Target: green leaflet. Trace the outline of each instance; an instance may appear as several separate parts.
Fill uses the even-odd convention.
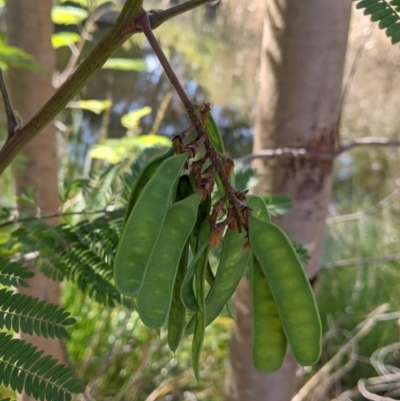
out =
[[[400,18],[398,14],[400,10],[400,5],[397,1],[379,0],[352,0],[356,2],[356,8],[360,9],[364,9],[364,15],[370,15],[371,21],[379,21],[379,28],[384,29],[387,36],[391,38],[392,45],[400,42],[400,23],[399,25]]]

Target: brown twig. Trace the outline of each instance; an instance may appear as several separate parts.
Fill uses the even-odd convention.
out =
[[[340,260],[335,262],[331,262],[321,265],[321,269],[329,269],[345,267],[355,265],[362,265],[382,263],[387,263],[396,261],[400,260],[400,253],[379,257],[361,258],[357,258],[344,260]]]
[[[160,10],[150,11],[149,16],[150,24],[152,31],[158,27],[163,23],[170,19],[188,11],[215,0],[190,0],[183,3],[177,5],[166,10]]]
[[[126,0],[122,10],[119,16],[111,28],[98,44],[95,49],[91,52],[68,79],[36,114],[32,119],[28,121],[18,134],[12,138],[8,138],[4,146],[0,151],[0,173],[1,175],[16,156],[40,131],[52,121],[59,111],[63,109],[71,98],[88,82],[105,63],[113,51],[129,37],[139,31],[135,26],[135,21],[144,11],[142,8],[142,0]],[[183,4],[179,11],[166,10],[161,12],[157,12],[152,18],[152,23],[154,28],[176,15],[208,2],[207,0],[192,0]]]
[[[80,57],[82,53],[85,43],[89,40],[90,36],[90,32],[94,30],[94,27],[97,20],[109,10],[107,9],[103,10],[96,10],[87,20],[84,25],[81,33],[81,37],[77,45],[71,48],[72,53],[69,59],[65,68],[53,82],[53,87],[57,89],[66,82],[69,77],[74,71]]]
[[[361,219],[368,215],[374,214],[379,211],[384,207],[392,202],[400,193],[400,188],[398,188],[390,194],[385,198],[376,204],[363,211],[349,214],[330,217],[325,220],[327,225],[331,225],[339,223],[344,222]]]
[[[244,223],[241,214],[244,205],[236,196],[236,191],[230,184],[228,177],[221,161],[221,155],[215,149],[208,135],[199,115],[199,106],[191,102],[166,57],[153,33],[151,27],[148,14],[146,13],[136,20],[136,26],[143,31],[161,64],[172,85],[175,89],[183,104],[192,123],[196,129],[200,140],[204,141],[206,152],[220,179],[224,188],[226,197],[233,209],[239,233]]]
[[[7,140],[11,138],[22,128],[21,125],[22,125],[18,120],[12,106],[10,96],[7,87],[2,69],[0,67],[0,89],[3,99],[4,106],[7,120]]]
[[[234,161],[244,164],[250,164],[254,159],[261,158],[265,159],[284,156],[299,157],[304,158],[324,160],[330,160],[334,159],[343,153],[358,147],[372,147],[370,146],[379,147],[400,147],[400,141],[386,138],[374,137],[364,137],[355,140],[345,145],[340,146],[334,150],[330,151],[320,151],[311,149],[286,147],[274,149],[268,149],[253,153],[247,155],[237,159]]]
[[[57,217],[64,217],[78,215],[85,215],[102,214],[113,213],[111,212],[121,211],[121,213],[126,209],[124,208],[114,210],[108,210],[104,209],[92,211],[84,211],[86,210],[75,212],[59,212],[55,213],[36,216],[27,217],[23,218],[10,220],[0,224],[0,228],[10,226],[16,224],[32,221],[39,220],[49,219]]]

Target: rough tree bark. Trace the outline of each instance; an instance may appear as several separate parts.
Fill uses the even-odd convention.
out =
[[[266,0],[267,6],[264,25],[260,72],[260,91],[258,101],[258,115],[255,126],[254,151],[271,148],[290,147],[303,147],[318,150],[332,150],[338,141],[338,124],[340,112],[342,82],[351,8],[350,0]],[[270,193],[290,196],[295,208],[292,212],[275,220],[288,235],[306,246],[311,258],[306,267],[309,278],[315,278],[318,272],[320,255],[322,249],[326,214],[331,192],[332,162],[284,156],[280,158],[254,161],[254,167],[263,177],[254,192],[261,194]],[[261,374],[253,368],[251,360],[251,311],[249,285],[245,278],[237,290],[235,303],[236,321],[234,325],[230,359],[225,386],[226,401],[252,400],[265,401],[289,401],[295,393],[297,365],[290,354],[281,370],[272,374]]]
[[[12,68],[8,72],[8,82],[13,105],[24,121],[28,121],[49,98],[53,94],[52,81],[52,74],[55,64],[55,53],[51,44],[51,36],[53,32],[53,25],[51,19],[52,0],[6,0],[6,18],[9,44],[21,48],[34,57],[44,68],[47,72],[41,74]],[[51,124],[24,149],[23,154],[26,158],[23,169],[15,169],[16,194],[20,194],[26,187],[33,187],[38,196],[37,203],[42,213],[56,212],[59,206],[57,177],[58,163],[56,144],[55,127]],[[29,283],[31,287],[22,292],[56,303],[59,301],[59,284],[48,279],[35,269],[35,276]],[[59,340],[46,339],[34,336],[29,336],[22,334],[21,338],[27,339],[42,349],[64,362],[66,358],[63,346]],[[21,399],[25,400],[34,399],[25,395]],[[57,224],[57,219],[52,221],[46,221],[50,224]]]

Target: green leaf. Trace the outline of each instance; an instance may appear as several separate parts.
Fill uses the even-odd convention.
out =
[[[379,28],[382,29],[386,28],[400,19],[397,15],[391,14],[391,15],[384,17],[379,23]]]
[[[104,144],[94,146],[89,153],[91,157],[96,159],[105,160],[113,164],[121,162],[124,159],[131,155],[135,152],[142,149],[156,147],[169,147],[171,144],[169,138],[156,135],[144,135],[134,138],[107,139]]]
[[[53,48],[56,49],[67,46],[69,46],[80,41],[81,38],[80,35],[75,32],[57,32],[52,35],[51,39]]]
[[[100,114],[106,110],[110,109],[112,105],[112,101],[110,100],[98,100],[93,99],[89,100],[81,100],[68,103],[68,107],[73,108],[77,108],[90,111],[96,114]]]
[[[379,10],[381,10],[387,8],[387,5],[384,3],[376,3],[366,7],[366,9],[364,11],[364,15],[371,15],[375,13]]]
[[[141,59],[116,58],[109,58],[102,68],[104,69],[108,69],[126,71],[145,71],[147,68],[145,61]]]
[[[85,19],[89,16],[89,12],[81,8],[70,6],[54,6],[51,13],[51,17],[54,24],[63,25],[76,25],[81,23]]]
[[[398,31],[393,34],[392,33],[391,40],[392,44],[395,44],[400,42],[400,30],[398,30]]]
[[[384,9],[378,11],[374,13],[371,17],[371,21],[379,21],[384,18],[392,15],[392,10],[388,8],[384,8]]]
[[[19,286],[26,287],[30,287],[24,279],[28,279],[33,277],[34,273],[25,266],[20,263],[13,262],[9,262],[7,259],[0,257],[0,284],[7,286],[13,286],[17,287]]]
[[[290,239],[291,242],[299,258],[303,264],[307,263],[310,259],[310,256],[306,248],[300,243],[292,239]]]
[[[4,43],[0,43],[0,68],[5,68],[9,67],[25,69],[41,73],[45,72],[44,68],[38,63],[29,55],[21,49],[12,46],[8,46]]]
[[[140,119],[147,115],[151,113],[152,109],[148,106],[147,106],[140,109],[133,110],[126,114],[121,117],[121,125],[129,130],[139,125]]]
[[[290,198],[284,196],[276,195],[265,195],[263,196],[262,196],[267,206],[268,211],[269,211],[272,216],[281,215],[283,215],[287,213],[293,209],[293,206],[291,201]]]
[[[376,0],[363,0],[359,2],[358,2],[356,6],[357,9],[365,8],[371,5],[376,3],[378,1]]]

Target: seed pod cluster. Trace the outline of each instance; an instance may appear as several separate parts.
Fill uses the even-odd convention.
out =
[[[127,206],[122,233],[116,252],[114,266],[115,284],[122,294],[136,298],[137,311],[144,324],[153,329],[168,328],[168,346],[175,352],[184,333],[193,334],[192,347],[192,363],[196,378],[200,376],[200,358],[206,326],[214,321],[225,305],[229,305],[235,290],[246,270],[250,279],[252,294],[253,337],[252,352],[254,366],[261,371],[271,372],[280,368],[285,358],[288,343],[296,360],[303,365],[312,365],[318,360],[321,350],[321,326],[315,301],[309,282],[299,259],[290,241],[280,228],[271,223],[266,206],[262,198],[224,186],[213,158],[207,152],[199,153],[205,138],[198,137],[187,145],[183,134],[174,137],[174,145],[168,152],[148,163],[137,180]],[[204,121],[211,140],[218,152],[223,152],[223,142],[214,121]],[[211,246],[222,246],[221,255],[214,275],[210,265],[209,255]],[[216,153],[227,178],[232,171],[232,161],[222,153]],[[211,202],[211,194],[216,181],[222,197]],[[235,197],[235,206],[231,202],[233,193]]]

